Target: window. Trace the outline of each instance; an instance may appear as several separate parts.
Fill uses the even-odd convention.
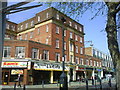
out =
[[[23,25],[21,25],[21,30],[23,30]]]
[[[60,27],[56,26],[56,33],[59,34],[59,28]]]
[[[90,60],[90,66],[92,66],[92,60]]]
[[[82,28],[80,26],[79,29],[80,33],[82,30]]]
[[[11,47],[7,46],[4,46],[3,51],[3,57],[10,57],[10,55]]]
[[[81,36],[80,39],[80,43],[84,42],[83,41]]]
[[[77,56],[75,61],[77,65],[78,63],[79,65],[79,58]]]
[[[66,50],[66,42],[64,42],[64,50]]]
[[[40,18],[41,19],[39,15],[38,17],[38,22],[40,22]]]
[[[94,66],[96,66],[96,61],[94,61]]]
[[[31,21],[31,26],[34,26],[34,21]]]
[[[70,36],[71,40],[73,37],[72,36],[72,32],[70,32]]]
[[[30,32],[30,38],[33,38],[33,32]]]
[[[43,59],[45,60],[49,60],[49,51],[48,50],[44,50],[43,53]]]
[[[50,31],[49,30],[49,28],[47,24],[46,26],[46,32]]]
[[[11,28],[14,32],[15,30],[15,26],[12,25]]]
[[[77,29],[77,25],[75,23],[75,29]]]
[[[73,43],[70,43],[70,51],[73,51]]]
[[[67,55],[65,53],[64,58],[65,60],[63,61],[67,62]]]
[[[25,28],[27,29],[28,28],[28,24],[27,22]]]
[[[58,62],[60,62],[60,53],[55,53],[55,60]]]
[[[21,36],[20,34],[19,39],[22,40],[22,35]]]
[[[99,62],[97,62],[97,66],[99,66]]]
[[[40,34],[40,28],[36,29],[38,30],[38,34]]]
[[[75,35],[75,40],[78,41],[78,37],[79,36]]]
[[[56,14],[56,17],[59,21],[59,14]]]
[[[80,58],[80,64],[83,65],[84,65],[83,58]]]
[[[78,46],[76,44],[76,53],[78,53]]]
[[[28,36],[27,32],[25,35],[25,40],[27,40]]]
[[[56,48],[59,48],[59,39],[57,39],[56,42]]]
[[[86,65],[89,65],[89,60],[86,60]]]
[[[49,13],[46,13],[46,18],[50,17],[49,16]]]
[[[46,38],[46,44],[48,44],[48,38]]]
[[[38,59],[38,49],[36,48],[32,48],[32,58]]]
[[[80,54],[83,54],[83,47],[80,47]]]
[[[70,62],[73,62],[73,55],[70,55]]]
[[[72,22],[70,21],[69,20],[69,25],[72,26]]]
[[[16,47],[16,57],[19,58],[25,58],[25,47]]]
[[[10,25],[9,24],[5,24],[7,25],[7,29],[10,29]]]
[[[64,36],[66,36],[66,30],[64,30]]]

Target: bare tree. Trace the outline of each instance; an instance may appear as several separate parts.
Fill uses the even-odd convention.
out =
[[[55,7],[59,10],[60,10],[64,13],[70,16],[75,16],[71,18],[76,18],[77,20],[77,17],[82,15],[85,11],[90,10],[92,11],[93,9],[97,11],[96,12],[94,16],[90,18],[92,19],[96,17],[97,15],[102,14],[106,14],[107,16],[107,22],[105,30],[107,34],[108,47],[110,54],[112,58],[115,69],[116,76],[117,88],[119,90],[120,90],[120,81],[119,83],[120,79],[120,54],[118,44],[117,35],[117,31],[118,27],[116,22],[116,20],[117,22],[116,17],[120,15],[117,15],[120,10],[120,1],[118,2],[64,2],[50,3],[46,3]],[[97,5],[97,9],[96,7]],[[118,22],[120,22],[119,20]]]

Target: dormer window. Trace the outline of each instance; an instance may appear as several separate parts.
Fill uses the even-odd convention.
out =
[[[31,21],[31,26],[35,25],[34,24],[34,21]]]
[[[46,13],[46,18],[50,17],[49,16],[49,13]]]
[[[72,22],[70,21],[69,20],[69,25],[72,26]]]
[[[59,21],[59,14],[57,14],[56,17]]]
[[[41,19],[39,15],[38,17],[38,22],[40,22],[40,18]]]

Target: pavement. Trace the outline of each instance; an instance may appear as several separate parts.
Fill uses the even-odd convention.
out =
[[[16,89],[14,89],[14,85],[9,86],[11,85],[4,85],[0,86],[1,88],[1,90],[59,90],[59,84],[57,83],[55,84],[51,84],[37,85],[27,85],[24,87],[25,86],[20,87],[16,87]],[[86,87],[86,82],[85,82],[75,81],[77,82],[72,82],[68,83],[68,90],[87,90]],[[115,81],[113,78],[111,81],[112,85],[111,83],[112,86],[110,87],[108,83],[108,80],[104,79],[102,81],[102,87],[103,89],[101,90],[109,90],[107,89],[112,90],[116,90],[111,88],[115,87]],[[90,79],[88,82],[88,86],[89,90],[100,90],[100,83],[96,81],[96,85],[92,85],[92,81]]]

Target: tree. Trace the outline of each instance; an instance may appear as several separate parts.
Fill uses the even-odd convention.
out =
[[[118,2],[64,2],[50,3],[46,3],[53,6],[60,10],[66,14],[68,14],[70,16],[77,16],[75,17],[76,19],[78,15],[79,16],[85,12],[86,11],[94,8],[95,10],[95,6],[98,5],[99,7],[98,9],[97,7],[97,12],[95,14],[92,18],[92,19],[98,15],[99,14],[106,14],[107,16],[107,22],[105,30],[107,34],[108,48],[113,61],[114,66],[115,70],[116,79],[117,85],[117,89],[120,90],[120,81],[119,83],[120,79],[120,53],[118,45],[117,36],[117,34],[118,26],[116,22],[118,12],[120,12],[120,1]]]

